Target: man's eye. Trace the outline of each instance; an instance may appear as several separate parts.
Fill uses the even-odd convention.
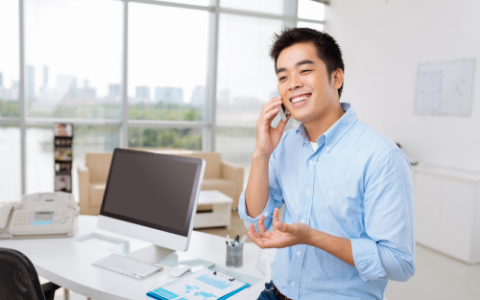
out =
[[[301,73],[308,72],[312,71],[310,70],[302,70]]]
[[[283,81],[286,77],[284,76],[282,77],[281,78],[280,76],[279,81]]]

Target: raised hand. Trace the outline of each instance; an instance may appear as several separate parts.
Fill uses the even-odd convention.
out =
[[[257,129],[257,137],[256,144],[255,153],[259,155],[270,155],[278,144],[281,138],[283,131],[291,116],[292,115],[287,115],[287,121],[280,120],[276,128],[272,127],[271,124],[274,119],[277,115],[279,111],[278,107],[282,105],[282,97],[275,97],[268,102],[264,105],[260,116],[256,123]]]
[[[265,230],[264,222],[265,218],[264,215],[261,215],[257,224],[258,229],[258,233],[256,232],[253,224],[249,224],[249,234],[253,242],[262,248],[283,248],[299,244],[309,244],[312,233],[314,229],[303,223],[299,223],[287,224],[278,220],[279,210],[280,209],[276,208],[273,215],[273,224],[274,232],[272,233]]]

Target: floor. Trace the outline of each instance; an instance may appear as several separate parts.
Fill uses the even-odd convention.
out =
[[[391,281],[387,289],[386,296],[389,300],[480,300],[480,264],[471,266],[442,255],[419,245],[416,246],[416,275],[406,283]],[[232,222],[230,231],[223,228],[214,228],[198,230],[200,231],[226,237],[226,233],[231,237],[247,234],[247,230],[237,213],[232,213]],[[71,291],[70,300],[85,300],[86,298]],[[63,291],[59,290],[56,294],[55,300],[63,300]]]

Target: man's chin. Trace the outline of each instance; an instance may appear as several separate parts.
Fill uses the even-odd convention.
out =
[[[297,121],[303,123],[308,123],[312,121],[312,119],[315,119],[310,115],[300,114],[296,113],[298,114],[292,114],[292,116],[291,117]]]

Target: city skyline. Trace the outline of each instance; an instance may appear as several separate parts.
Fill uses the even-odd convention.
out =
[[[98,97],[97,89],[90,86],[89,79],[83,79],[83,87],[78,86],[78,81],[76,76],[65,74],[57,75],[53,86],[49,84],[49,66],[42,66],[43,73],[41,80],[36,80],[34,66],[26,65],[26,72],[25,95],[28,100],[50,101],[77,100],[99,100],[107,102],[119,102],[121,99],[121,84],[117,83],[108,84],[108,93],[104,96]],[[206,97],[206,91],[205,86],[197,85],[193,90],[189,101],[187,102],[184,96],[184,91],[182,87],[164,86],[156,85],[152,87],[145,85],[135,86],[135,95],[128,95],[130,104],[145,102],[146,103],[157,103],[190,104],[196,106],[205,105]],[[217,103],[221,105],[248,106],[255,106],[263,103],[262,100],[254,96],[232,96],[231,90],[228,89],[218,90]],[[19,94],[19,81],[12,81],[11,88],[3,87],[3,72],[0,72],[0,99],[5,100],[18,100]],[[35,82],[42,82],[41,86],[35,89]],[[270,97],[275,97],[277,91],[271,92]],[[149,93],[152,89],[154,93]]]

